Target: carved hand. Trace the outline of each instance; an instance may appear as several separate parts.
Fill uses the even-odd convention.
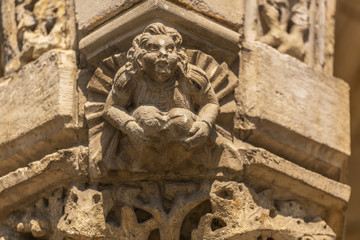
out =
[[[126,133],[129,137],[131,142],[135,145],[137,145],[141,148],[144,143],[149,141],[148,137],[146,137],[144,130],[138,123],[134,121],[131,121],[127,123],[125,129],[126,129]]]
[[[211,129],[208,123],[207,123],[203,121],[196,121],[192,126],[192,127],[189,132],[190,136],[184,140],[186,147],[191,148],[197,147],[203,144],[204,144],[208,137]]]

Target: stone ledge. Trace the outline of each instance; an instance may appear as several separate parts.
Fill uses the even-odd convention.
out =
[[[115,17],[104,23],[92,32],[82,38],[79,42],[79,49],[90,65],[96,67],[98,63],[115,52],[123,52],[128,50],[134,37],[143,31],[143,30],[149,23],[158,21],[174,27],[180,32],[184,39],[183,42],[200,50],[208,51],[211,50],[211,55],[220,61],[225,61],[230,65],[238,58],[237,53],[239,49],[238,44],[240,38],[240,34],[209,19],[195,12],[187,10],[175,4],[165,1],[149,0],[140,3],[133,7],[131,11],[125,12]]]
[[[253,149],[249,149],[244,152],[249,160],[249,164],[244,164],[244,182],[248,183],[256,189],[274,189],[280,192],[280,196],[285,198],[291,196],[296,196],[296,198],[304,199],[308,202],[321,206],[328,210],[324,218],[340,239],[343,233],[347,206],[350,196],[351,189],[349,186],[327,178],[297,165],[273,154],[263,149],[257,148]]]
[[[41,194],[56,188],[67,185],[76,179],[86,175],[88,165],[87,148],[81,146],[59,151],[55,153],[46,156],[42,159],[31,163],[26,167],[18,169],[0,178],[0,219],[20,204],[23,204],[39,197],[39,194]]]
[[[309,208],[320,209],[318,214],[328,223],[338,236],[341,236],[345,217],[346,208],[350,195],[350,187],[303,168],[263,149],[248,146],[239,149],[240,156],[239,163],[244,163],[242,168],[234,168],[237,164],[228,165],[218,169],[218,175],[212,170],[201,176],[173,176],[169,174],[161,175],[149,175],[145,173],[113,172],[109,178],[96,180],[104,184],[115,182],[122,183],[140,181],[157,181],[161,179],[184,181],[189,180],[197,182],[204,179],[226,181],[235,181],[247,183],[256,190],[271,189],[278,198],[300,200],[307,203]],[[43,194],[55,188],[67,185],[81,178],[86,181],[88,168],[88,147],[76,147],[70,149],[62,150],[49,155],[38,161],[32,162],[26,167],[18,169],[0,178],[0,214],[0,218],[6,215],[9,211],[17,209],[25,204],[34,200]]]
[[[240,137],[248,142],[266,149],[295,163],[333,179],[343,181],[348,156],[350,155],[349,89],[348,85],[343,81],[314,70],[303,63],[289,56],[281,54],[274,49],[258,42],[245,42],[241,50],[240,83],[237,93],[240,114],[236,121],[236,128]]]
[[[37,60],[28,64],[16,73],[14,73],[5,78],[0,79],[0,101],[2,104],[0,107],[0,126],[2,126],[0,130],[0,176],[21,167],[25,166],[29,163],[59,149],[73,146],[77,142],[78,134],[76,130],[78,118],[76,86],[77,70],[75,56],[75,52],[71,50],[52,50],[42,56]]]
[[[243,24],[245,4],[245,1],[241,0],[230,0],[222,1],[220,5],[218,0],[205,0],[201,1],[185,0],[167,0],[173,2],[180,5],[204,15],[226,26],[235,30],[235,31],[239,31]]]
[[[132,1],[126,0],[103,0],[100,2],[96,0],[75,0],[75,8],[78,25],[79,30],[82,35],[86,35],[87,34],[106,21],[110,19],[120,13],[124,11],[143,0],[130,0]]]

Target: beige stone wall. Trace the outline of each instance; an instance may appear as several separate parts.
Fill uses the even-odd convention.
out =
[[[0,79],[0,240],[46,239],[51,240],[121,239],[128,240],[230,240],[344,240],[345,216],[351,189],[346,183],[346,171],[350,149],[349,83],[333,75],[334,29],[335,0],[106,0],[2,0],[1,11],[3,42],[3,75]],[[356,218],[351,218],[349,230],[356,229]]]
[[[337,5],[335,52],[335,75],[342,78],[349,83],[351,90],[350,104],[351,114],[351,129],[352,153],[349,162],[349,183],[352,188],[352,192],[348,211],[347,224],[346,240],[360,240],[360,177],[359,173],[360,169],[360,99],[360,16],[360,0],[339,0]]]

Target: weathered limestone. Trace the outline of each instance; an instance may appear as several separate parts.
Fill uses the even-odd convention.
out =
[[[30,0],[26,0],[12,1],[2,0],[1,8],[2,10],[2,25],[4,42],[5,74],[16,71],[23,65],[36,59],[48,50],[57,48],[66,49],[75,49],[75,31],[74,11],[70,0],[38,0],[34,1]]]
[[[229,65],[238,59],[236,53],[238,50],[239,33],[221,25],[194,12],[185,10],[181,7],[166,1],[149,0],[134,6],[131,10],[109,20],[108,24],[104,24],[97,29],[82,38],[79,42],[79,49],[86,59],[88,63],[96,67],[98,63],[115,52],[122,52],[127,51],[131,44],[133,38],[140,33],[146,27],[148,20],[163,22],[172,25],[176,25],[178,30],[182,35],[184,39],[184,43],[203,51],[211,51],[211,55],[218,57],[221,61],[226,61]]]
[[[345,214],[351,188],[342,183],[349,150],[348,86],[340,80],[323,73],[327,71],[322,58],[326,52],[323,47],[330,42],[324,30],[332,11],[319,0],[315,5],[303,0],[252,1],[248,0],[230,1],[194,0],[102,1],[101,6],[85,8],[83,0],[76,0],[74,6],[76,14],[79,51],[54,49],[51,45],[21,63],[26,54],[19,48],[20,70],[2,79],[4,105],[0,110],[5,116],[2,120],[5,125],[0,166],[4,166],[0,179],[0,240],[46,239],[51,240],[123,239],[128,240],[200,240],[204,239],[297,240],[341,240],[344,230]],[[16,1],[17,10],[30,11],[28,1]],[[75,15],[70,13],[73,7],[70,3],[65,9],[70,14],[63,24],[70,24]],[[17,69],[11,58],[4,62],[13,70]],[[71,30],[59,39],[72,39]],[[20,109],[27,122],[18,119]],[[319,10],[319,19],[313,20],[315,10]],[[309,49],[318,47],[314,55]],[[45,4],[43,9],[55,9]],[[7,100],[10,91],[15,96]],[[80,129],[88,131],[86,138]],[[68,50],[73,47],[57,45]],[[312,34],[319,28],[317,37]]]
[[[100,2],[95,0],[90,1],[88,0],[79,0],[75,2],[75,8],[77,19],[78,27],[81,35],[85,35],[90,32],[95,28],[113,17],[129,8],[144,0],[120,0],[122,1],[114,0],[104,0]]]
[[[25,211],[15,212],[6,218],[5,223],[21,235],[26,236],[26,231],[19,227],[20,222],[26,226],[26,221],[43,221],[40,219],[51,219],[51,223],[46,223],[48,231],[43,232],[51,239],[62,239],[67,236],[77,239],[85,239],[96,236],[109,240],[114,234],[122,239],[147,239],[158,234],[164,239],[177,239],[177,233],[188,239],[215,239],[222,236],[228,239],[235,236],[246,239],[260,237],[287,237],[278,239],[297,239],[304,236],[324,237],[330,239],[342,234],[343,210],[349,197],[349,188],[344,185],[297,166],[264,150],[251,148],[243,150],[242,159],[248,159],[241,176],[234,177],[239,173],[219,175],[218,180],[186,181],[161,181],[144,174],[134,181],[129,181],[129,176],[118,180],[119,175],[90,186],[86,185],[87,149],[81,147],[58,152],[50,155],[26,168],[20,169],[1,178],[0,182],[3,189],[0,194],[5,201],[3,207],[9,210],[28,204],[20,199],[36,199],[37,194],[43,193],[44,198],[37,201],[35,209],[30,207]],[[51,212],[43,204],[51,206],[52,197],[44,192],[50,193],[60,186],[60,198],[55,194],[58,201]],[[13,183],[14,175],[25,177]],[[12,206],[8,205],[7,199],[12,199]],[[224,179],[241,179],[241,182]],[[40,234],[32,230],[32,235]],[[75,185],[70,185],[71,181],[75,181]],[[7,233],[14,237],[16,233]],[[46,182],[45,186],[39,183]],[[287,189],[286,194],[282,189]]]
[[[242,27],[243,23],[243,17],[239,17],[244,15],[244,10],[245,0],[226,0],[221,3],[223,4],[218,4],[218,1],[214,0],[203,0],[199,1],[193,0],[167,0],[173,2],[180,5],[204,15],[215,20],[216,21],[237,31]]]
[[[345,168],[350,151],[349,86],[343,81],[318,72],[294,59],[285,55],[281,54],[269,47],[260,43],[244,43],[240,53],[241,63],[240,69],[241,75],[240,86],[237,96],[240,108],[238,118],[235,123],[241,138],[258,146],[263,147],[309,169],[320,173],[330,178],[343,181],[345,176]]]
[[[303,61],[310,66],[315,69],[323,71],[327,74],[333,74],[334,38],[334,33],[335,25],[334,21],[336,2],[335,0],[301,0],[297,1],[289,0],[246,0],[245,6],[244,35],[246,41],[253,41],[257,40],[267,44],[277,49],[281,52],[295,57]]]
[[[18,208],[19,204],[25,204],[29,201],[33,201],[37,199],[39,194],[51,191],[56,188],[65,187],[76,179],[84,178],[88,167],[87,148],[83,147],[75,147],[73,148],[59,151],[49,155],[40,160],[33,162],[26,167],[18,169],[0,178],[0,207],[1,211],[0,215],[0,219],[2,219],[12,210]]]
[[[69,147],[78,141],[77,130],[77,94],[76,87],[77,69],[75,61],[75,52],[70,50],[66,51],[61,51],[57,50],[46,53],[36,61],[23,67],[21,70],[6,77],[0,80],[0,102],[2,103],[0,107],[0,125],[2,126],[0,130],[0,174],[5,174],[19,167],[23,167],[32,161],[40,158],[59,149]]]

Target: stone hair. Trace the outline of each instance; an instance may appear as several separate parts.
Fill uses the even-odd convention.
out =
[[[154,23],[145,28],[142,34],[138,35],[132,42],[132,47],[128,50],[127,55],[128,62],[126,64],[126,71],[131,75],[138,75],[142,69],[142,65],[141,60],[144,55],[145,55],[146,51],[145,46],[148,40],[151,36],[162,35],[166,35],[172,38],[175,44],[176,51],[180,59],[178,66],[181,72],[185,72],[186,66],[188,61],[187,56],[184,50],[181,46],[182,42],[182,37],[178,31],[173,28],[164,26],[162,23]]]

